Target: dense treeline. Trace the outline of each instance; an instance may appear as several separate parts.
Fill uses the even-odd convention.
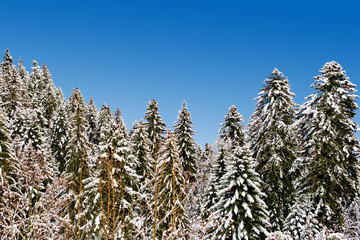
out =
[[[30,74],[19,59],[17,68],[7,49],[0,68],[0,239],[302,239],[355,239],[360,237],[360,212],[359,189],[360,171],[358,138],[354,134],[359,126],[353,121],[358,107],[355,101],[355,87],[337,62],[326,62],[312,86],[316,90],[301,107],[294,102],[288,79],[276,68],[265,81],[258,97],[255,111],[252,115],[248,126],[244,125],[244,119],[235,106],[230,107],[220,128],[217,141],[214,145],[206,144],[204,149],[195,143],[193,137],[195,133],[185,100],[180,109],[177,120],[172,127],[166,126],[159,113],[158,103],[154,100],[149,101],[143,120],[135,123],[128,131],[119,108],[113,113],[108,105],[103,104],[99,111],[91,98],[86,104],[79,89],[75,88],[66,101],[60,88],[54,86],[50,72],[45,64],[41,68],[35,60]]]

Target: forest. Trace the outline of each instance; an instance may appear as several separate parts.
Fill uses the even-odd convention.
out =
[[[186,100],[182,103],[175,123],[168,125],[162,120],[157,100],[149,100],[143,120],[136,122],[128,130],[119,107],[114,112],[104,103],[99,110],[92,99],[86,104],[79,88],[74,88],[70,96],[66,99],[60,88],[54,86],[51,73],[45,64],[41,66],[34,60],[31,71],[27,71],[19,58],[17,66],[7,49],[0,65],[0,239],[169,239],[297,240],[360,239],[360,209],[359,188],[360,174],[358,126],[354,118],[359,107],[356,102],[355,87],[340,64],[334,61],[325,63],[311,86],[314,91],[302,105],[295,103],[288,78],[276,68],[265,79],[257,97],[255,109],[247,126],[236,106],[230,106],[220,126],[216,142],[201,147],[194,140],[195,132]]]

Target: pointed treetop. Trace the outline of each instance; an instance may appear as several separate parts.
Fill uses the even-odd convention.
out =
[[[32,62],[34,67],[38,67],[38,62],[36,60],[32,60],[34,61]]]
[[[8,49],[6,49],[5,52],[5,57],[4,55],[3,59],[4,62],[8,62],[12,63],[13,61],[13,60]]]
[[[284,77],[283,73],[280,71],[279,70],[279,69],[275,67],[271,73],[270,75],[278,75]]]
[[[89,104],[90,105],[95,105],[92,97],[90,97]]]
[[[13,62],[13,60],[10,54],[8,49],[6,49],[5,54],[3,58],[3,63],[0,65],[6,66],[11,65]]]

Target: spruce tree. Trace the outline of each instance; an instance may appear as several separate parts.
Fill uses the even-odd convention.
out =
[[[11,169],[11,162],[12,156],[11,152],[10,139],[10,132],[8,129],[8,121],[5,114],[1,108],[0,111],[0,166],[3,170],[5,173],[9,173]]]
[[[159,193],[160,204],[159,217],[159,228],[158,230],[163,239],[186,239],[186,229],[188,225],[188,220],[186,214],[184,201],[186,196],[185,193],[185,180],[183,176],[182,164],[180,159],[176,141],[173,134],[170,130],[167,135],[166,142],[162,150],[160,162],[161,182],[162,187]]]
[[[197,167],[196,158],[195,154],[196,150],[194,141],[193,136],[196,132],[192,129],[193,127],[190,112],[189,112],[185,101],[183,101],[183,104],[180,110],[176,121],[174,127],[174,131],[175,137],[177,141],[179,153],[180,158],[183,166],[184,176],[186,181],[193,182],[195,181],[197,174]]]
[[[92,97],[90,97],[90,101],[87,103],[86,108],[86,118],[89,124],[88,132],[88,136],[89,140],[91,143],[95,143],[97,122],[97,118],[98,112]]]
[[[211,182],[209,186],[207,197],[207,209],[209,210],[213,207],[212,203],[219,201],[217,194],[221,189],[219,185],[220,180],[226,173],[228,163],[227,161],[233,154],[234,149],[238,146],[241,146],[245,144],[245,139],[244,128],[241,124],[244,122],[242,115],[238,112],[236,107],[233,105],[228,109],[228,113],[225,115],[224,120],[219,131],[219,135],[216,143],[218,150],[217,155],[211,169]]]
[[[23,85],[16,69],[13,64],[13,60],[8,50],[7,49],[3,58],[3,62],[0,65],[0,70],[2,77],[0,87],[0,92],[1,108],[3,108],[10,122],[12,122],[16,119],[18,112],[23,109],[24,97],[26,95],[26,91]]]
[[[159,159],[159,155],[161,147],[163,144],[163,135],[165,131],[166,126],[158,112],[159,108],[158,109],[158,104],[154,99],[149,102],[145,116],[145,122],[146,130],[148,137],[150,141],[150,151],[153,162],[154,172],[154,176],[153,180],[151,184],[152,188],[152,193],[153,191],[151,202],[152,215],[153,227],[152,232],[154,239],[156,236],[158,231],[157,230],[159,222],[159,212],[158,214],[159,206],[159,201],[158,197],[160,189],[160,182]]]
[[[139,187],[138,191],[142,194],[139,195],[138,203],[139,207],[138,211],[139,219],[138,228],[139,236],[145,237],[151,235],[150,231],[151,227],[152,219],[151,202],[153,194],[152,188],[154,173],[153,160],[151,156],[150,149],[150,145],[151,143],[147,135],[145,125],[142,120],[139,122],[135,122],[131,131],[131,135],[130,139],[133,153],[135,157],[137,165],[136,168],[136,172],[139,177]],[[117,125],[121,127],[121,123]]]
[[[269,227],[267,205],[263,200],[266,196],[260,189],[262,182],[259,177],[259,176],[254,170],[254,163],[247,145],[235,147],[229,161],[226,173],[223,177],[220,182],[221,191],[219,193],[220,199],[217,204],[218,214],[221,218],[221,227],[216,231],[217,239],[263,239],[268,235],[267,228]]]
[[[164,139],[163,135],[165,131],[166,124],[163,122],[162,118],[159,114],[158,110],[159,110],[158,104],[155,100],[151,100],[149,103],[145,116],[145,120],[146,130],[149,138],[151,142],[150,150],[153,157],[154,158],[159,153],[162,143]]]
[[[66,163],[66,158],[68,146],[68,142],[70,138],[69,133],[70,128],[70,124],[66,110],[65,104],[60,105],[56,110],[54,118],[51,123],[50,128],[49,140],[51,152],[57,163],[59,172],[60,174],[65,171]]]
[[[43,73],[42,85],[43,85],[41,89],[39,89],[40,93],[41,102],[44,109],[44,117],[48,120],[49,124],[53,118],[57,108],[62,103],[59,99],[57,95],[57,90],[54,85],[52,80],[52,76],[49,71],[47,66],[44,64],[42,69]]]
[[[85,207],[83,203],[83,199],[82,195],[83,191],[83,180],[87,179],[90,175],[91,166],[90,157],[90,144],[87,138],[87,133],[88,123],[85,118],[86,114],[85,104],[81,93],[79,89],[75,88],[70,96],[67,104],[69,113],[70,127],[68,134],[70,138],[68,144],[66,160],[67,162],[66,167],[66,171],[70,176],[70,192],[69,192],[73,199],[69,207],[69,216],[76,227],[76,236],[83,239],[84,237],[81,227],[86,224],[86,219],[82,213]]]
[[[95,131],[95,143],[97,144],[104,140],[104,139],[108,137],[107,135],[112,134],[109,132],[113,130],[113,126],[115,125],[113,115],[111,111],[109,106],[107,104],[103,104],[98,114],[97,119],[97,123]]]
[[[265,202],[270,207],[270,217],[272,225],[271,231],[280,230],[286,217],[289,213],[289,208],[292,203],[293,189],[292,180],[289,171],[293,163],[297,156],[298,148],[296,135],[291,126],[294,120],[295,109],[296,105],[292,99],[294,95],[290,90],[289,81],[282,73],[275,68],[267,80],[265,80],[258,97],[256,98],[257,102],[255,112],[252,114],[248,130],[251,149],[255,160],[256,170],[260,175],[260,177],[264,183],[262,189],[267,195]]]
[[[117,126],[118,128],[119,126],[120,131],[125,134],[126,134],[127,138],[128,132],[126,126],[123,119],[122,114],[119,108],[117,108],[114,115],[115,115],[115,122]]]
[[[358,155],[359,144],[358,139],[354,134],[357,128],[357,124],[352,120],[358,107],[355,101],[355,85],[351,83],[345,72],[339,63],[333,61],[325,64],[321,71],[321,75],[315,76],[315,83],[311,86],[317,89],[315,93],[307,97],[308,101],[301,107],[297,124],[303,136],[303,160],[302,164],[303,168],[297,169],[303,173],[299,180],[300,183],[298,191],[300,195],[310,195],[311,200],[319,221],[329,228],[338,229],[342,226],[343,222],[342,215],[342,206],[347,207],[358,194],[359,174],[360,164],[359,166]]]

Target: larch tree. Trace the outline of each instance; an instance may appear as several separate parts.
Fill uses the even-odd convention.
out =
[[[250,145],[255,161],[256,170],[260,175],[260,177],[264,183],[262,189],[267,195],[265,202],[270,208],[270,217],[272,225],[271,231],[280,230],[286,217],[289,213],[289,209],[293,201],[293,185],[291,177],[289,173],[291,167],[298,155],[298,143],[296,133],[292,127],[295,116],[296,103],[291,99],[295,96],[290,90],[289,81],[279,70],[275,68],[268,78],[265,80],[258,97],[256,98],[257,102],[255,112],[252,114],[248,129],[248,134]]]
[[[358,107],[355,101],[355,85],[351,83],[345,72],[339,63],[333,61],[325,64],[321,70],[321,75],[315,76],[315,82],[312,86],[317,92],[307,97],[308,101],[302,105],[297,123],[303,138],[303,161],[297,165],[303,168],[299,169],[303,173],[299,178],[298,195],[310,196],[311,201],[317,215],[319,222],[330,228],[337,230],[343,225],[342,208],[349,206],[358,194],[360,164],[358,158],[359,140],[354,134],[357,129],[357,125],[353,120],[356,114]]]

